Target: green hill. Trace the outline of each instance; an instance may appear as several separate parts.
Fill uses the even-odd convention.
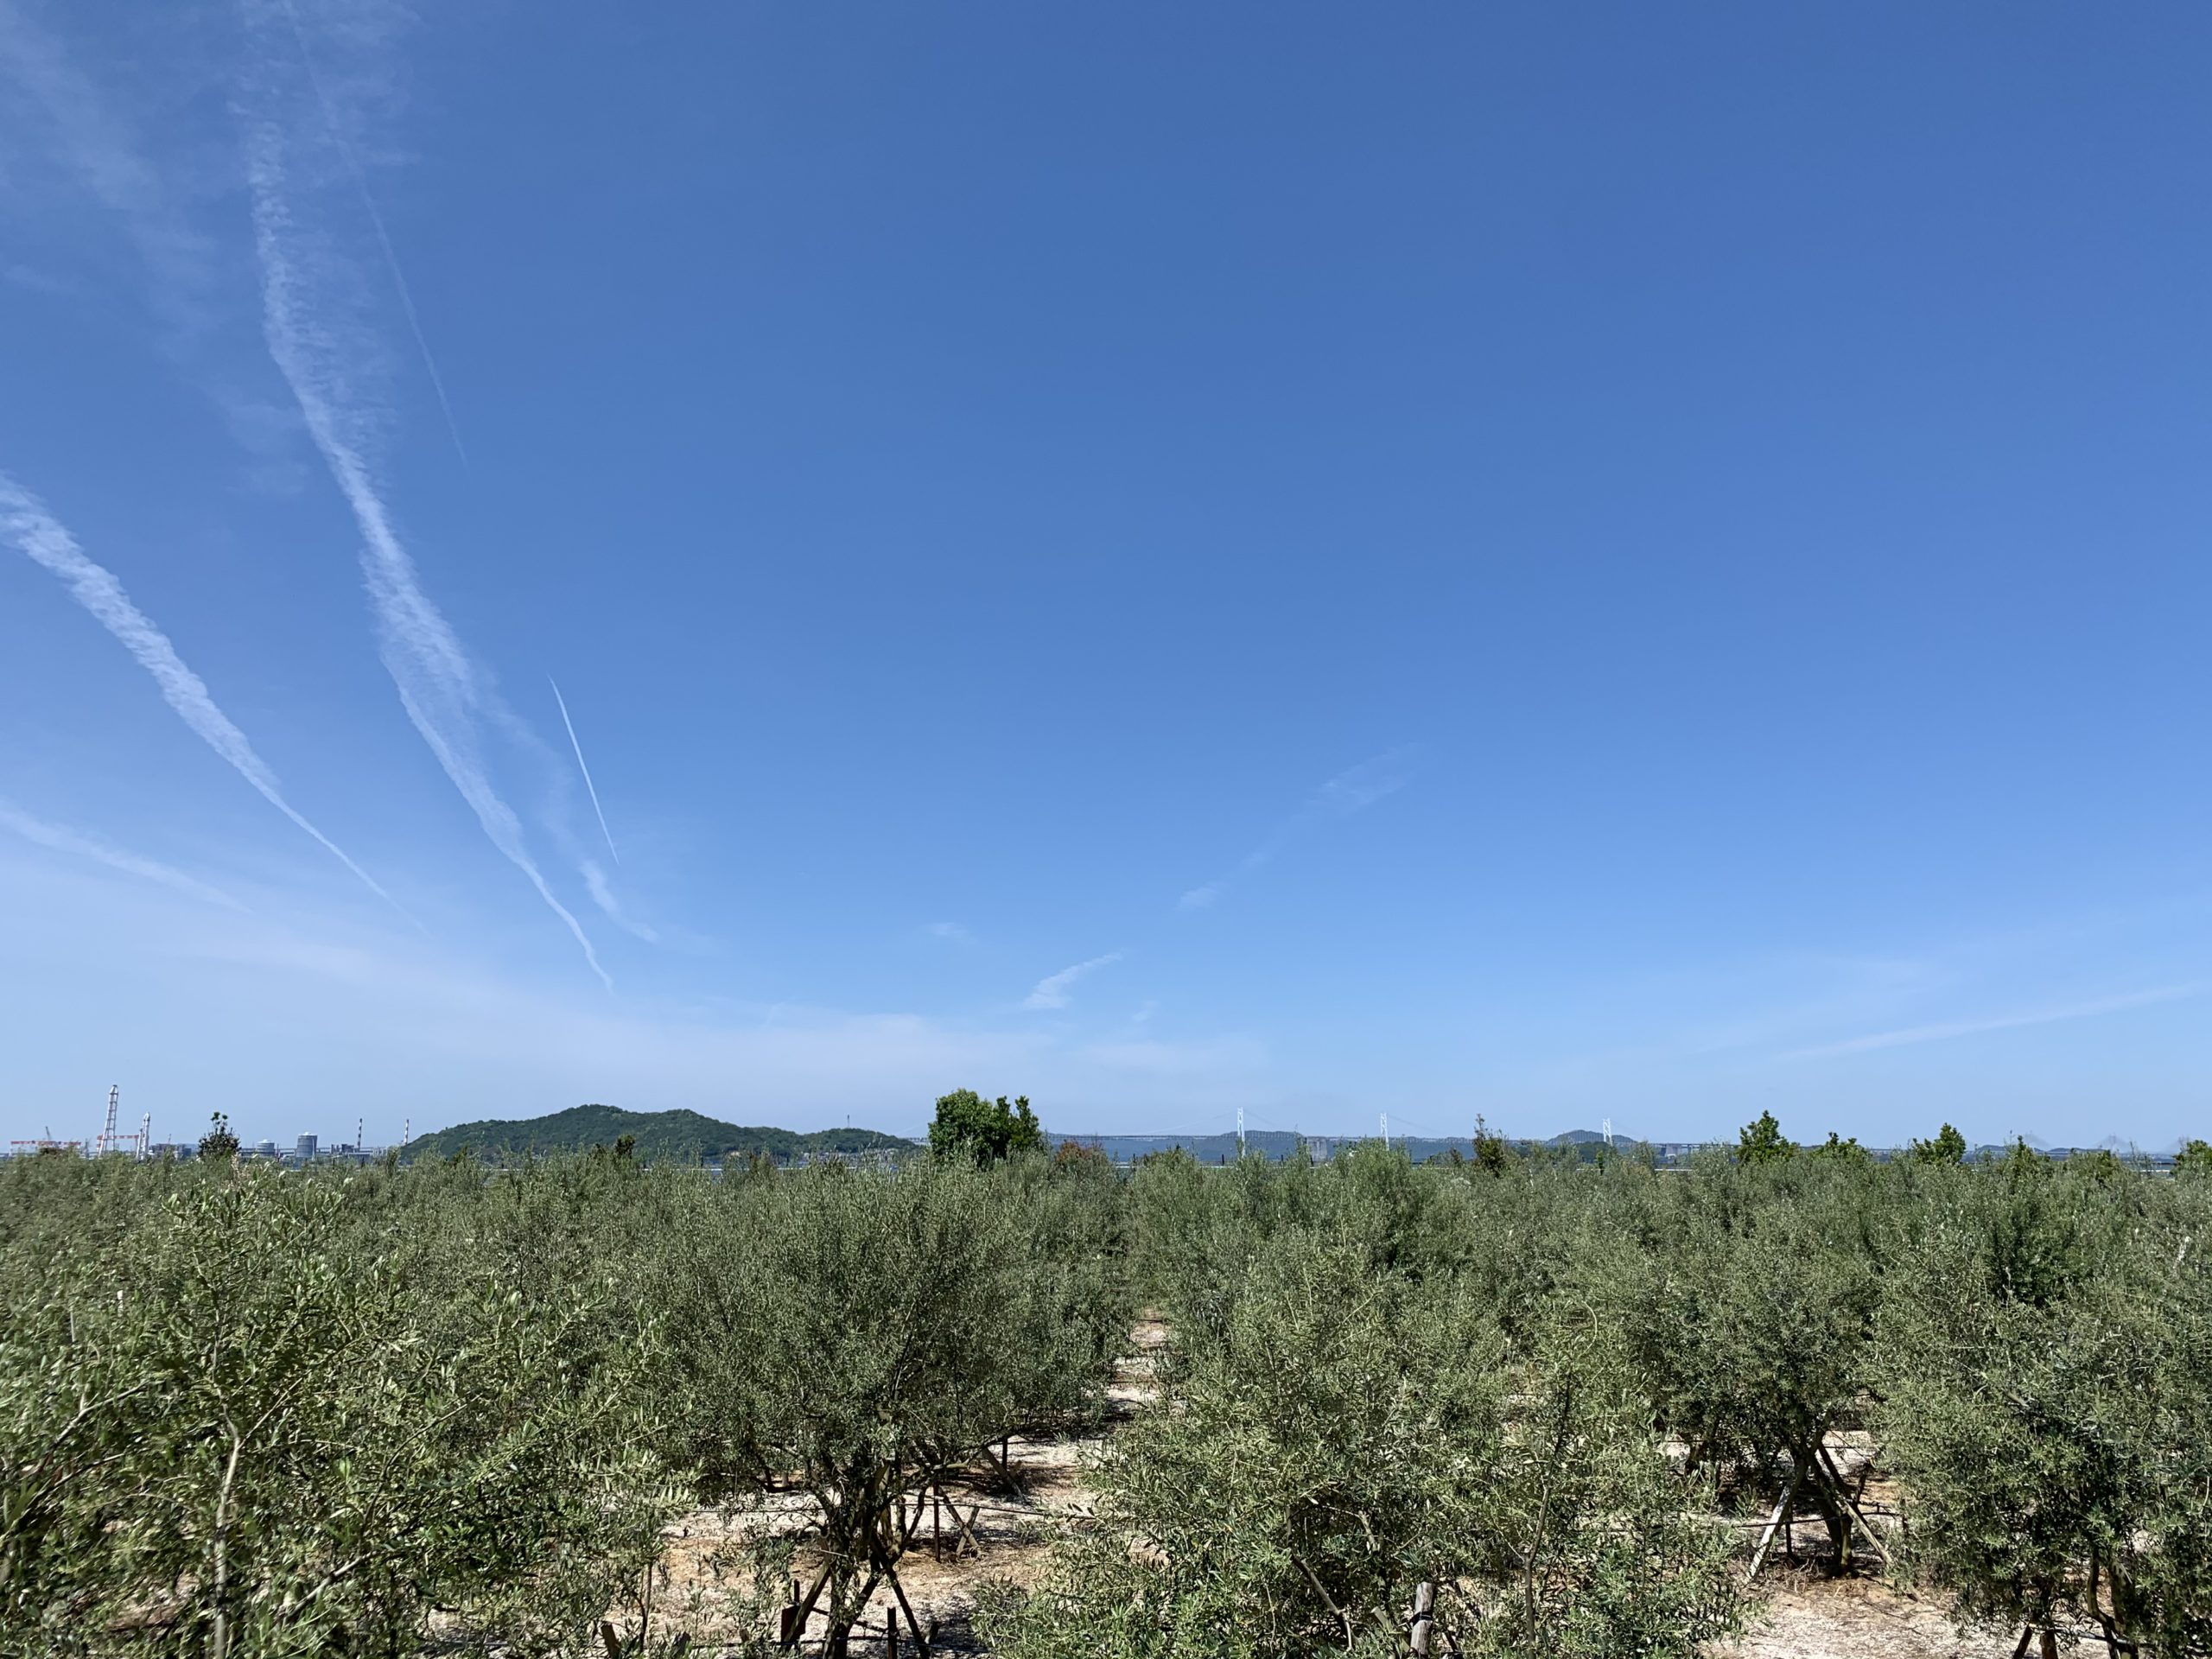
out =
[[[448,1157],[465,1148],[488,1162],[515,1162],[529,1156],[586,1151],[595,1146],[612,1149],[622,1135],[634,1137],[634,1155],[642,1161],[666,1163],[706,1162],[763,1153],[779,1163],[831,1154],[917,1149],[918,1142],[863,1128],[800,1133],[774,1127],[739,1127],[685,1109],[644,1114],[600,1104],[585,1104],[547,1116],[523,1120],[479,1120],[414,1138],[402,1151],[406,1161],[420,1161]]]

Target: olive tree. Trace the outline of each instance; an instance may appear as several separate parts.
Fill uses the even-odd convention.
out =
[[[1095,1322],[1120,1313],[1039,1238],[1036,1197],[1005,1173],[948,1162],[873,1172],[830,1166],[769,1179],[701,1205],[684,1249],[671,1259],[668,1293],[683,1381],[688,1446],[713,1496],[794,1484],[809,1494],[817,1511],[813,1578],[802,1607],[826,1611],[830,1651],[841,1653],[869,1597],[887,1583],[903,1599],[897,1564],[911,1537],[902,1495],[938,1482],[1009,1433],[1084,1407],[1099,1391],[1107,1349]]]
[[[2145,1203],[2144,1178],[2121,1174],[2119,1190],[2094,1177],[2016,1155],[1999,1168],[1969,1177],[1962,1204],[1915,1248],[1899,1270],[1885,1313],[1880,1374],[1889,1453],[1907,1498],[1906,1565],[1952,1594],[1967,1621],[2049,1633],[2076,1616],[2094,1622],[2114,1644],[2131,1641],[2164,1656],[2212,1653],[2212,1276],[2202,1253],[2212,1205],[2201,1187],[2168,1193],[2163,1211]]]
[[[1376,1269],[1367,1240],[1293,1227],[1261,1249],[1217,1332],[1178,1341],[1157,1402],[1103,1450],[1096,1470],[1096,1523],[1063,1541],[1040,1584],[1026,1593],[1003,1590],[984,1611],[988,1635],[1015,1659],[1397,1653],[1414,1621],[1463,1653],[1687,1654],[1731,1622],[1726,1539],[1698,1517],[1654,1442],[1649,1411],[1617,1361],[1567,1335],[1579,1326],[1563,1320],[1537,1353],[1515,1356],[1481,1294]]]
[[[1832,1432],[1852,1424],[1866,1385],[1869,1346],[1878,1305],[1885,1181],[1870,1163],[1827,1154],[1802,1162],[1707,1166],[1673,1181],[1647,1217],[1643,1240],[1622,1242],[1612,1229],[1599,1233],[1577,1270],[1633,1348],[1638,1370],[1668,1429],[1684,1442],[1692,1465],[1709,1468],[1778,1514],[1810,1510],[1824,1522],[1839,1564],[1848,1565],[1864,1524],[1827,1444]]]

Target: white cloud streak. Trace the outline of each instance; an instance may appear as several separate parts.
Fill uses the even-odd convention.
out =
[[[1177,908],[1191,912],[1214,907],[1234,882],[1266,867],[1294,840],[1323,821],[1354,817],[1405,786],[1411,779],[1414,750],[1402,745],[1331,777],[1294,813],[1281,822],[1229,873],[1181,893]]]
[[[294,423],[282,410],[236,384],[211,358],[210,346],[229,321],[219,296],[227,285],[215,240],[194,224],[183,206],[207,184],[171,158],[186,147],[175,145],[156,165],[128,118],[73,63],[66,48],[9,0],[0,0],[0,78],[19,86],[42,130],[38,135],[75,184],[74,199],[95,203],[118,226],[146,273],[149,306],[161,327],[161,348],[175,365],[196,381],[251,459],[257,482],[283,493],[296,486]],[[11,265],[10,277],[19,282],[45,274]],[[10,149],[23,141],[11,132]]]
[[[274,119],[247,118],[247,173],[263,294],[264,331],[270,353],[293,392],[311,435],[361,531],[361,565],[379,631],[381,655],[411,722],[473,811],[493,845],[518,869],[575,938],[590,968],[610,992],[613,987],[580,921],[556,896],[527,849],[519,819],[494,789],[483,760],[479,717],[512,721],[447,620],[423,589],[411,558],[398,537],[366,458],[371,423],[353,397],[343,343],[334,331],[319,325],[308,302],[308,276],[293,249],[302,240],[286,192],[283,132]]]
[[[1780,1057],[1786,1059],[1824,1058],[2088,1018],[2200,996],[2212,990],[2212,981],[2178,983],[2137,992],[2111,995],[2074,1003],[1986,1017],[1930,1023],[1890,1030],[1798,1050]]]
[[[549,674],[548,677],[566,730],[570,739],[575,759],[610,853],[618,867],[620,862],[602,807],[563,696],[556,680]]]
[[[373,230],[404,315],[416,346],[456,454],[466,465],[467,457],[440,369],[430,349],[412,295],[383,217],[355,149],[346,137],[339,115],[326,91],[293,0],[280,1],[332,142],[355,184],[366,216]]]
[[[962,945],[971,945],[976,943],[976,935],[969,928],[957,922],[939,921],[930,925],[925,931],[931,937],[947,943]]]
[[[650,926],[628,917],[621,908],[604,871],[593,861],[586,859],[579,861],[579,867],[592,898],[604,913],[618,925],[645,942],[657,944],[660,942],[658,932]]]
[[[210,747],[280,812],[321,845],[380,898],[399,908],[389,893],[286,799],[275,776],[238,728],[216,704],[204,683],[181,658],[168,637],[134,604],[113,574],[90,558],[40,499],[4,474],[0,474],[0,535],[69,586],[72,595],[122,644],[148,672],[173,710]]]
[[[1031,1010],[1052,1010],[1065,1008],[1070,1002],[1070,988],[1076,981],[1094,970],[1122,960],[1124,953],[1116,950],[1072,965],[1040,980],[1024,1001],[1022,1007]]]
[[[118,847],[97,836],[38,818],[0,798],[0,827],[36,845],[94,861],[162,886],[188,896],[235,911],[244,911],[246,907],[229,894],[169,866]]]

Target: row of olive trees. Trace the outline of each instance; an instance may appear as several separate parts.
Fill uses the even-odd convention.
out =
[[[1961,1162],[1939,1135],[1923,1155],[1882,1166],[1841,1141],[1798,1154],[1775,1131],[1681,1173],[1499,1154],[1428,1167],[1370,1147],[1325,1164],[1154,1160],[1123,1179],[1094,1156],[1031,1154],[1023,1110],[956,1096],[941,1156],[892,1171],[650,1170],[616,1153],[492,1173],[471,1164],[339,1174],[41,1158],[0,1170],[0,1652],[198,1654],[644,1651],[667,1523],[702,1502],[752,1507],[773,1490],[811,1518],[799,1598],[839,1652],[870,1596],[900,1596],[913,1493],[944,1481],[1006,1433],[1086,1417],[1141,1300],[1173,1328],[1159,1400],[1107,1444],[1094,1523],[1069,1539],[1035,1590],[997,1596],[984,1621],[999,1645],[1022,1656],[1432,1651],[1686,1654],[1738,1618],[1745,1530],[1719,1522],[1796,1510],[1824,1524],[1839,1560],[1870,1551],[1955,1594],[1966,1618],[2032,1630],[2089,1628],[2162,1656],[2212,1649],[2212,1183],[2191,1163],[2170,1179],[2101,1160]],[[1848,1429],[1900,1478],[1909,1529],[1874,1532],[1834,1446]]]
[[[1369,1147],[1324,1165],[1247,1161],[1221,1171],[1170,1157],[1136,1172],[1128,1219],[1133,1272],[1177,1333],[1160,1402],[1105,1453],[1097,1528],[1071,1542],[1040,1590],[1001,1599],[991,1621],[999,1641],[1021,1655],[1385,1652],[1418,1631],[1462,1651],[1686,1652],[1728,1624],[1760,1520],[1793,1512],[1822,1523],[1840,1565],[1866,1554],[1954,1594],[1962,1618],[2030,1634],[2087,1629],[2162,1656],[2212,1652],[2212,1182],[2189,1160],[2172,1179],[2093,1158],[2056,1163],[2028,1152],[1970,1165],[1954,1131],[1885,1166],[1836,1139],[1799,1155],[1771,1125],[1686,1172],[1500,1157],[1424,1168]],[[1861,1471],[1838,1451],[1845,1439],[1901,1478],[1906,1528],[1869,1522]]]
[[[0,1171],[0,1652],[388,1655],[441,1649],[513,1655],[649,1650],[646,1608],[670,1521],[702,1503],[753,1503],[771,1487],[812,1499],[810,1605],[839,1650],[868,1594],[897,1580],[901,1492],[941,1478],[1006,1433],[1090,1411],[1128,1319],[1119,1192],[1109,1172],[1035,1160],[988,1169],[951,1160],[882,1171],[738,1172],[724,1181],[605,1154],[492,1173],[472,1164],[340,1173],[55,1158]]]
[[[1405,1652],[1689,1655],[1738,1622],[1739,1593],[1728,1532],[1713,1524],[1711,1476],[1684,1476],[1668,1459],[1638,1354],[1573,1263],[1578,1241],[1622,1174],[1548,1166],[1512,1173],[1500,1160],[1417,1169],[1400,1154],[1369,1147],[1325,1164],[1249,1160],[1213,1172],[1180,1157],[1147,1162],[1131,1182],[1132,1270],[1174,1332],[1154,1404],[1108,1445],[1096,1471],[1096,1522],[1063,1546],[1040,1586],[997,1598],[984,1618],[994,1642],[1022,1658]]]
[[[41,1262],[9,1251],[0,1383],[0,1640],[12,1651],[209,1654],[410,1651],[434,1613],[454,1637],[557,1646],[561,1631],[586,1625],[650,1553],[667,1504],[651,1453],[650,1332],[610,1346],[596,1332],[629,1319],[599,1284],[575,1283],[556,1299],[527,1300],[484,1268],[457,1262],[430,1274],[404,1244],[365,1251],[333,1185],[264,1179],[192,1182],[160,1197],[96,1253],[63,1250]]]

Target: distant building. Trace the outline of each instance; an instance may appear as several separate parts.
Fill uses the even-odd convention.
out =
[[[276,1143],[272,1140],[264,1140],[256,1144],[253,1149],[256,1155],[273,1159],[280,1155]]]
[[[317,1156],[319,1139],[315,1134],[302,1134],[298,1138],[296,1145],[296,1155],[303,1161],[312,1160]]]

